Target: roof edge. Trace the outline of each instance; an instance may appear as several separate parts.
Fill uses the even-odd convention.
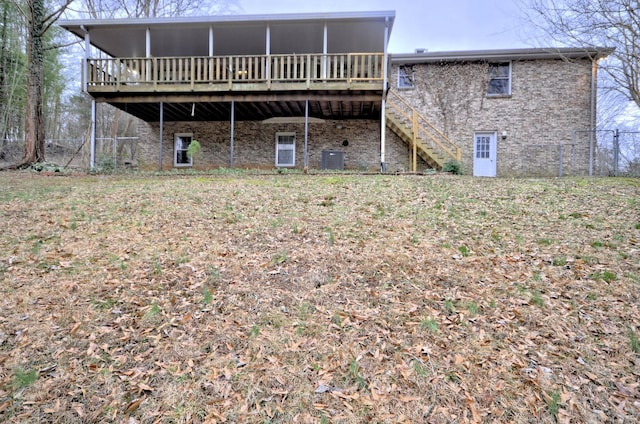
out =
[[[485,50],[452,51],[436,52],[412,53],[391,54],[391,63],[398,63],[413,64],[422,63],[445,62],[478,61],[517,60],[552,59],[578,59],[587,58],[596,60],[609,56],[616,48],[604,47],[562,48],[550,48],[543,48],[505,49]]]
[[[148,25],[173,25],[180,24],[191,25],[198,24],[272,22],[321,20],[342,20],[388,18],[396,19],[394,10],[382,11],[344,12],[286,13],[273,14],[229,15],[196,16],[186,17],[131,18],[103,19],[61,19],[57,21],[58,25],[67,29],[82,26],[88,27],[121,25],[125,26]]]

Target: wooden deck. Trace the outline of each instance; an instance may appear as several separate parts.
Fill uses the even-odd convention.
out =
[[[350,53],[342,54],[266,55],[199,57],[103,58],[88,58],[85,76],[88,93],[101,95],[155,93],[162,94],[228,92],[249,92],[317,90],[329,91],[360,90],[381,91],[384,87],[384,53]]]

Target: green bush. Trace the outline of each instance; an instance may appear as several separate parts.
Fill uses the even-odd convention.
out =
[[[201,145],[197,140],[192,140],[189,145],[187,149],[187,157],[191,159],[196,158],[198,157],[202,150]]]
[[[443,166],[442,171],[444,172],[448,172],[456,175],[460,175],[462,172],[462,166],[460,162],[456,160],[452,159],[449,159]]]

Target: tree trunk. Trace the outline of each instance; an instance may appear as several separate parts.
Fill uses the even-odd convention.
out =
[[[43,39],[45,12],[44,0],[28,0],[28,7],[30,14],[28,21],[27,57],[28,65],[25,128],[25,142],[23,158],[20,167],[24,167],[34,163],[45,161],[45,144],[43,110],[43,97],[44,48]]]

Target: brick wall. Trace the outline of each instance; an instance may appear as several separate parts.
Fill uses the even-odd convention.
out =
[[[328,120],[321,123],[310,123],[308,140],[309,158],[309,167],[318,170],[321,166],[322,151],[331,150],[344,152],[345,169],[351,169],[377,171],[380,167],[380,122],[369,120],[346,120],[336,121]],[[295,153],[295,167],[301,169],[304,165],[304,123],[284,123],[272,124],[250,121],[235,122],[234,131],[234,167],[243,168],[275,168],[276,134],[280,132],[292,132],[296,134]],[[174,134],[179,133],[192,133],[194,138],[199,141],[202,147],[201,157],[194,159],[194,167],[200,169],[211,169],[230,166],[230,122],[165,122],[163,133],[163,169],[173,169]],[[159,169],[159,123],[142,123],[139,129],[140,142],[138,163],[141,169]],[[387,131],[386,155],[387,169],[392,171],[408,169],[408,148],[393,134]]]
[[[510,96],[495,98],[485,96],[487,80],[487,65],[480,63],[452,64],[414,64],[415,89],[397,90],[398,65],[394,65],[391,70],[391,85],[428,119],[463,149],[462,163],[466,173],[473,173],[473,138],[476,131],[493,131],[497,132],[497,176],[558,175],[559,145],[563,145],[564,172],[585,175],[588,171],[589,146],[584,137],[576,138],[577,144],[572,146],[575,130],[588,130],[590,125],[590,103],[591,61],[585,60],[568,62],[563,60],[533,60],[512,62],[512,92]],[[503,141],[500,136],[504,130],[508,137]]]

